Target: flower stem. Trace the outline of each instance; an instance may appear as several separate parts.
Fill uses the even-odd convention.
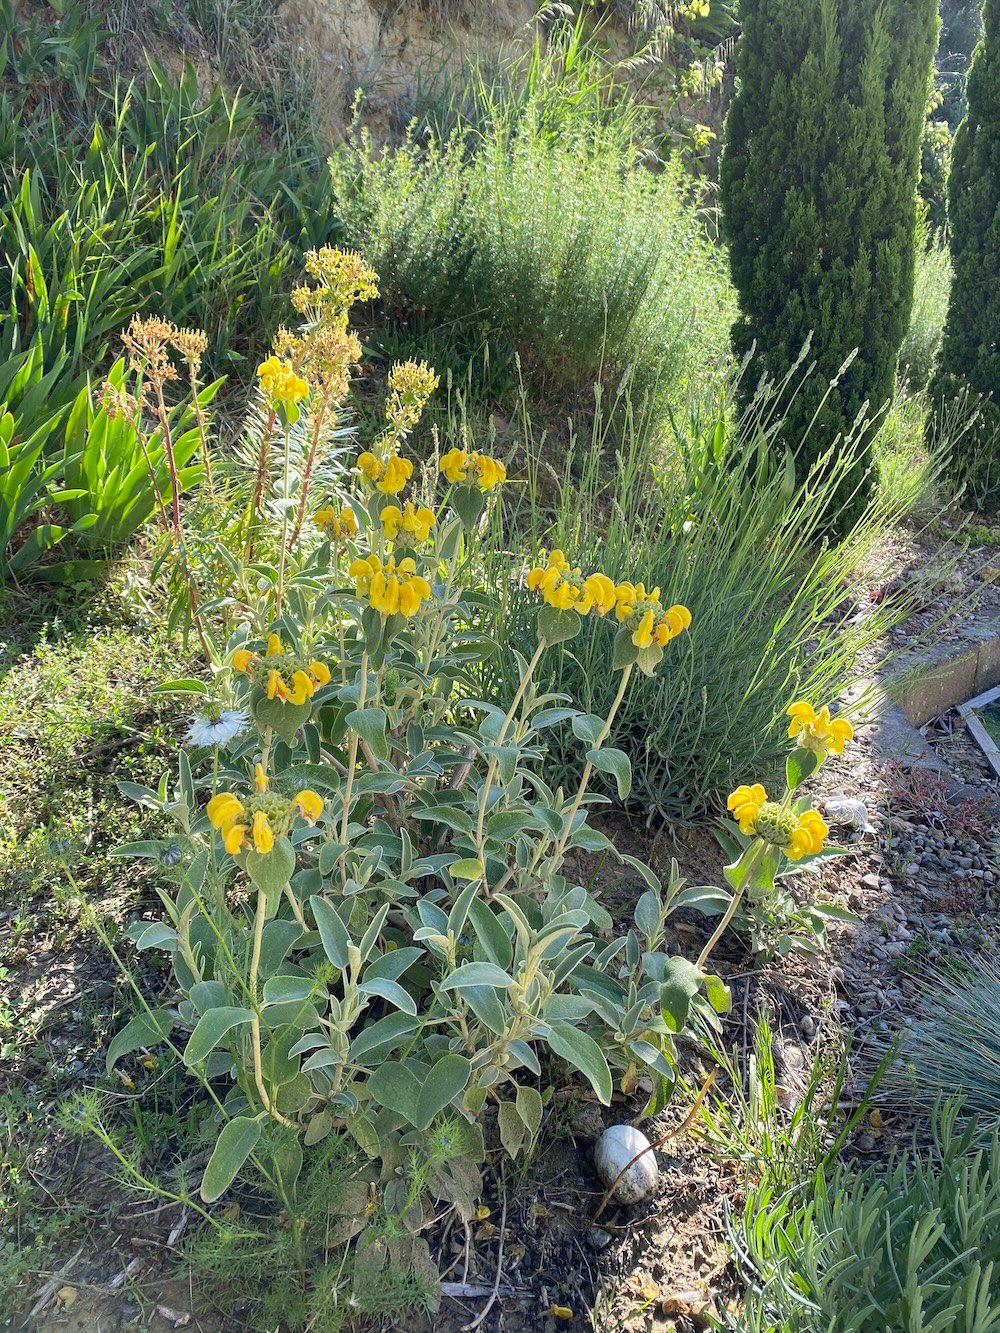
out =
[[[258,890],[252,952],[249,976],[249,987],[253,1009],[253,1017],[251,1021],[251,1034],[255,1083],[264,1108],[274,1119],[287,1126],[295,1128],[294,1123],[281,1114],[273,1105],[263,1080],[259,1001],[257,994],[257,979],[261,952],[263,928],[266,920],[267,902],[266,895]]]
[[[593,769],[593,762],[588,760],[584,768],[574,801],[569,811],[561,834],[552,855],[552,867],[557,867],[565,849],[566,844],[571,834],[576,816],[584,797]],[[631,663],[624,669],[618,691],[609,711],[608,716],[593,748],[599,750],[610,733],[615,716],[622,702],[635,664]]]
[[[540,640],[534,654],[527,667],[498,733],[496,743],[498,747],[502,744],[508,729],[528,687],[534,671],[547,645],[546,640]],[[495,754],[490,759],[480,796],[476,833],[477,854],[482,862],[484,841],[483,832],[488,801],[497,766],[497,758]]]
[[[749,884],[754,871],[766,845],[761,839],[757,839],[749,855],[745,874],[739,889],[734,891],[729,906],[712,935],[699,956],[696,966],[702,971],[708,958],[727,928],[736,912]]]
[[[359,740],[359,733],[352,729],[348,753],[346,782],[344,790],[342,819],[340,835],[340,842],[343,848],[340,858],[341,878],[346,882],[346,857],[351,800],[354,776],[357,763]],[[363,652],[360,667],[360,683],[358,705],[359,710],[363,710],[366,698],[367,686],[368,649]]]

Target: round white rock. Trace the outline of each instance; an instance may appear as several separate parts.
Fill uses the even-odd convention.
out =
[[[650,1148],[650,1142],[646,1136],[634,1127],[622,1124],[613,1126],[606,1130],[596,1144],[594,1151],[594,1163],[597,1174],[606,1187],[610,1188],[618,1175],[636,1155]],[[633,1204],[645,1201],[655,1193],[659,1182],[659,1171],[653,1151],[646,1151],[624,1174],[614,1190],[614,1197],[623,1204]]]

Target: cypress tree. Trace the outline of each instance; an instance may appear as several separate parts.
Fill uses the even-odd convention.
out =
[[[920,154],[939,23],[937,0],[741,0],[742,33],[736,57],[738,89],[728,116],[721,172],[721,203],[741,315],[733,330],[734,350],[741,359],[755,352],[742,384],[743,406],[749,406],[762,374],[783,382],[809,339],[816,370],[783,403],[782,436],[805,468],[853,430],[858,417],[874,418],[892,395],[898,354],[912,310],[915,234]],[[841,487],[834,522],[845,527],[858,509],[865,487],[863,461]],[[855,348],[858,354],[830,393],[828,387]]]
[[[984,33],[974,55],[967,86],[968,111],[955,136],[948,199],[954,276],[938,371],[930,387],[935,411],[947,419],[949,405],[958,399],[974,407],[972,426],[957,440],[955,464],[959,478],[969,483],[971,496],[977,502],[995,504],[1000,498],[1000,193],[1000,0],[986,0],[983,11]]]

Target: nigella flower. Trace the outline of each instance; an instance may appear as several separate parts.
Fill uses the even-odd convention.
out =
[[[243,710],[212,710],[194,717],[187,733],[187,740],[194,745],[203,746],[218,746],[227,744],[240,734],[249,723],[249,715]]]

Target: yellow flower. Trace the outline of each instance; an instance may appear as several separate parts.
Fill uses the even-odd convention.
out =
[[[259,763],[255,765],[255,788],[258,793],[263,793],[268,791],[269,787],[269,779],[262,765]]]
[[[266,651],[266,656],[278,656],[283,654],[285,650],[280,636],[275,633],[271,633],[268,637]]]
[[[584,576],[580,568],[572,568],[564,552],[557,548],[541,554],[542,563],[529,571],[526,582],[529,589],[540,593],[546,603],[561,610],[571,609],[584,616],[593,611],[601,617],[615,607],[617,592],[614,582],[603,573],[597,572]]]
[[[663,609],[660,600],[661,593],[658,587],[647,592],[643,583],[621,582],[615,590],[615,610],[617,618],[620,622],[632,621],[632,640],[634,645],[641,649],[655,644],[661,648],[691,626],[692,618],[688,608],[680,604],[676,604],[667,609]]]
[[[829,831],[828,827],[817,811],[808,810],[799,814],[797,827],[792,830],[790,843],[786,850],[787,856],[794,861],[808,855],[815,855],[821,851]]]
[[[493,490],[505,481],[507,476],[505,465],[498,460],[475,451],[469,451],[458,448],[453,448],[440,459],[439,469],[451,484],[474,483],[484,492]]]
[[[753,834],[759,813],[767,800],[765,788],[758,783],[751,785],[742,785],[731,794],[727,801],[727,808],[732,812],[744,834]]]
[[[357,596],[366,598],[374,609],[384,616],[399,614],[409,617],[416,613],[423,601],[431,597],[430,583],[416,573],[416,563],[409,557],[397,563],[392,556],[384,565],[377,555],[373,555],[353,562],[349,570],[349,576],[354,579]]]
[[[358,467],[365,479],[379,491],[384,494],[397,494],[404,489],[413,473],[413,462],[394,453],[384,460],[380,460],[367,450],[358,457]]]
[[[272,355],[259,366],[256,373],[263,393],[271,404],[289,406],[298,404],[309,395],[309,387],[305,380],[297,375],[291,365]]]
[[[323,799],[315,792],[310,789],[303,789],[297,793],[293,799],[293,804],[297,806],[302,816],[310,825],[314,825],[322,812],[324,804]]]
[[[498,460],[486,455],[477,453],[473,455],[478,487],[484,492],[491,491],[506,481],[507,477],[505,465]]]
[[[403,510],[394,505],[384,507],[379,515],[389,541],[395,541],[400,530],[412,538],[415,543],[421,543],[426,541],[436,520],[433,512],[425,507],[417,508],[412,501],[407,501]]]
[[[220,793],[209,800],[206,812],[212,826],[217,829],[221,829],[225,826],[232,823],[243,815],[244,809],[242,802],[232,793]]]
[[[232,664],[234,669],[238,672],[245,674],[248,672],[256,654],[247,649],[239,649],[233,655]]]
[[[278,698],[282,703],[288,699],[289,691],[280,672],[272,668],[268,673],[266,691],[268,699]]]
[[[292,683],[287,695],[287,700],[294,705],[300,705],[308,701],[315,692],[315,682],[303,669],[296,669],[292,675]]]
[[[614,582],[608,577],[602,573],[595,573],[588,576],[584,583],[585,587],[593,601],[593,609],[599,616],[603,616],[615,608],[617,601],[617,591]]]
[[[469,465],[469,452],[455,447],[450,450],[441,458],[439,466],[442,473],[451,484],[459,484],[465,480]]]
[[[853,739],[854,731],[852,724],[845,718],[831,718],[829,707],[824,705],[818,712],[806,701],[796,701],[786,711],[786,715],[791,719],[787,734],[802,747],[823,755],[829,752],[839,755],[843,753],[845,743]]]
[[[358,536],[357,519],[351,507],[345,507],[338,512],[331,506],[327,506],[316,513],[314,521],[317,527],[331,540],[352,540]]]

